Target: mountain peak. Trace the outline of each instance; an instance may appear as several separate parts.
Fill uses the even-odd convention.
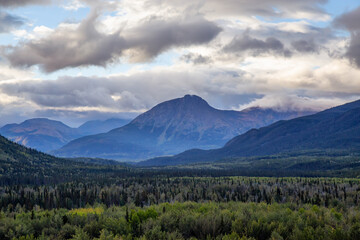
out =
[[[25,120],[25,121],[17,125],[19,127],[25,127],[34,126],[32,127],[46,126],[55,127],[55,126],[63,128],[70,129],[70,127],[60,121],[50,119],[46,118],[33,118],[31,119]]]
[[[154,107],[154,109],[159,106],[172,105],[172,107],[191,108],[212,108],[204,99],[196,95],[192,95],[188,94],[184,96],[185,97],[170,100],[165,102],[161,103]]]
[[[46,118],[30,118],[32,119],[28,119],[23,122],[23,123],[36,122],[40,122],[38,123],[43,122],[41,123],[50,122],[58,122],[60,121],[53,120]]]
[[[140,115],[131,122],[136,123],[141,125],[146,124],[151,124],[160,125],[171,122],[181,122],[185,119],[189,120],[194,118],[204,117],[210,112],[214,110],[205,100],[198,96],[194,95],[186,95],[183,97],[174,99],[163,102],[158,104],[148,111]]]
[[[193,95],[188,94],[184,95],[183,99],[188,100],[199,100],[206,101],[200,97],[196,95]]]

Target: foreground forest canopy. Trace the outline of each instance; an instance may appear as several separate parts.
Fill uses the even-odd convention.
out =
[[[198,177],[160,178],[136,177],[120,179],[112,183],[99,183],[95,181],[86,183],[75,182],[43,186],[6,186],[1,188],[0,239],[265,239],[360,239],[360,210],[358,204],[360,196],[360,179],[320,178],[269,178],[247,177]]]
[[[15,211],[6,211],[1,213],[0,232],[0,239],[102,239],[106,240],[119,239],[151,239],[155,240],[170,239],[221,239],[225,240],[246,239],[259,239],[263,240],[272,239],[332,239],[347,240],[360,238],[360,210],[356,207],[349,207],[326,208],[318,205],[277,204],[232,202],[224,203],[199,203],[188,202],[170,204],[166,203],[149,207],[140,208],[132,206],[126,207],[113,206],[108,208],[102,205],[71,210],[62,209],[52,210],[34,210],[25,212],[20,208]]]

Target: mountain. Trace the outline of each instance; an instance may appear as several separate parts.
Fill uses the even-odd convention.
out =
[[[306,113],[290,112],[280,112],[270,109],[252,108],[241,111],[218,110],[212,107],[204,100],[198,96],[190,95],[160,103],[148,111],[140,115],[128,124],[120,128],[114,129],[107,133],[83,137],[72,141],[60,149],[53,152],[55,155],[69,157],[97,157],[111,159],[122,159],[126,160],[145,159],[154,156],[171,155],[194,147],[208,149],[223,146],[229,139],[250,129],[256,127],[260,127],[272,123],[281,119],[287,119],[299,116]]]
[[[121,127],[125,125],[131,121],[130,119],[111,118],[103,121],[99,120],[96,120],[88,121],[81,125],[78,129],[81,133],[84,136],[88,135],[92,135],[102,133],[104,133],[116,128]]]
[[[83,135],[76,129],[68,126],[59,121],[56,121],[44,118],[33,118],[25,121],[19,124],[10,124],[6,125],[0,129],[0,134],[6,137],[11,140],[21,144],[25,146],[29,147],[45,152],[58,148],[70,141]]]
[[[86,122],[78,128],[72,128],[59,121],[52,120],[45,118],[33,118],[25,121],[19,124],[10,124],[6,125],[0,129],[0,134],[8,138],[9,139],[25,146],[33,148],[43,152],[48,152],[52,150],[58,149],[74,139],[88,135],[107,132],[113,129],[124,125],[129,122],[129,120],[123,119],[118,119],[114,118],[103,121],[97,120]]]
[[[88,159],[84,158],[80,159],[72,159],[58,158],[21,145],[11,141],[0,135],[0,186],[15,184],[18,185],[23,184],[38,185],[74,181],[80,179],[84,180],[85,179],[93,180],[99,178],[109,179],[114,176],[120,176],[128,173],[128,167],[121,165],[117,162],[109,160],[97,159]]]
[[[257,156],[262,156],[282,153],[315,150],[335,150],[360,151],[360,100],[329,109],[312,115],[301,117],[286,121],[279,121],[269,126],[258,129],[253,129],[232,139],[221,148],[212,150],[203,150],[195,149],[184,152],[173,157],[155,158],[139,164],[144,166],[161,165],[169,165],[184,164],[198,162],[213,161],[226,158]]]

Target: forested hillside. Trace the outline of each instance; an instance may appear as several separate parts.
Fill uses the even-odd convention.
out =
[[[1,136],[0,137],[0,185],[25,184],[23,183],[36,184],[45,184],[69,181],[73,179],[85,179],[91,176],[95,178],[103,175],[100,174],[110,174],[113,172],[120,174],[127,171],[125,168],[118,165],[113,167],[105,165],[103,166],[98,164],[98,160],[93,159],[91,160],[81,159],[73,160],[58,158],[45,154],[33,149],[27,148],[19,144],[12,142]],[[90,163],[84,163],[84,161],[88,161]]]

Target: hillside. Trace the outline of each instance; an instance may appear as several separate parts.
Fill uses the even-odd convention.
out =
[[[145,159],[154,156],[171,155],[194,147],[208,149],[223,146],[229,139],[250,129],[267,125],[281,119],[288,119],[307,113],[289,112],[278,112],[271,109],[252,108],[241,111],[218,110],[212,107],[203,99],[197,96],[187,95],[186,96],[161,103],[136,118],[128,124],[123,127],[115,129],[107,133],[84,137],[72,141],[60,149],[52,152],[58,156],[71,157],[98,157],[102,158],[131,160],[138,159]]]
[[[356,150],[360,150],[360,100],[326,110],[319,113],[286,121],[279,121],[269,126],[258,129],[253,129],[232,139],[222,148],[211,150],[200,150],[196,149],[187,151],[172,157],[157,158],[141,163],[141,165],[165,165],[184,164],[197,162],[212,161],[234,157],[264,156],[286,152],[293,152],[305,150],[333,149]]]
[[[111,175],[114,171],[118,175],[124,172],[124,167],[118,165],[116,166],[110,166],[116,164],[108,160],[92,159],[75,159],[73,160],[61,158],[57,158],[47,154],[20,145],[0,136],[0,185],[21,184],[42,184],[55,183],[74,180],[75,179],[84,179],[88,178],[93,179],[100,177],[106,176],[105,174]],[[106,165],[101,167],[100,164]]]

